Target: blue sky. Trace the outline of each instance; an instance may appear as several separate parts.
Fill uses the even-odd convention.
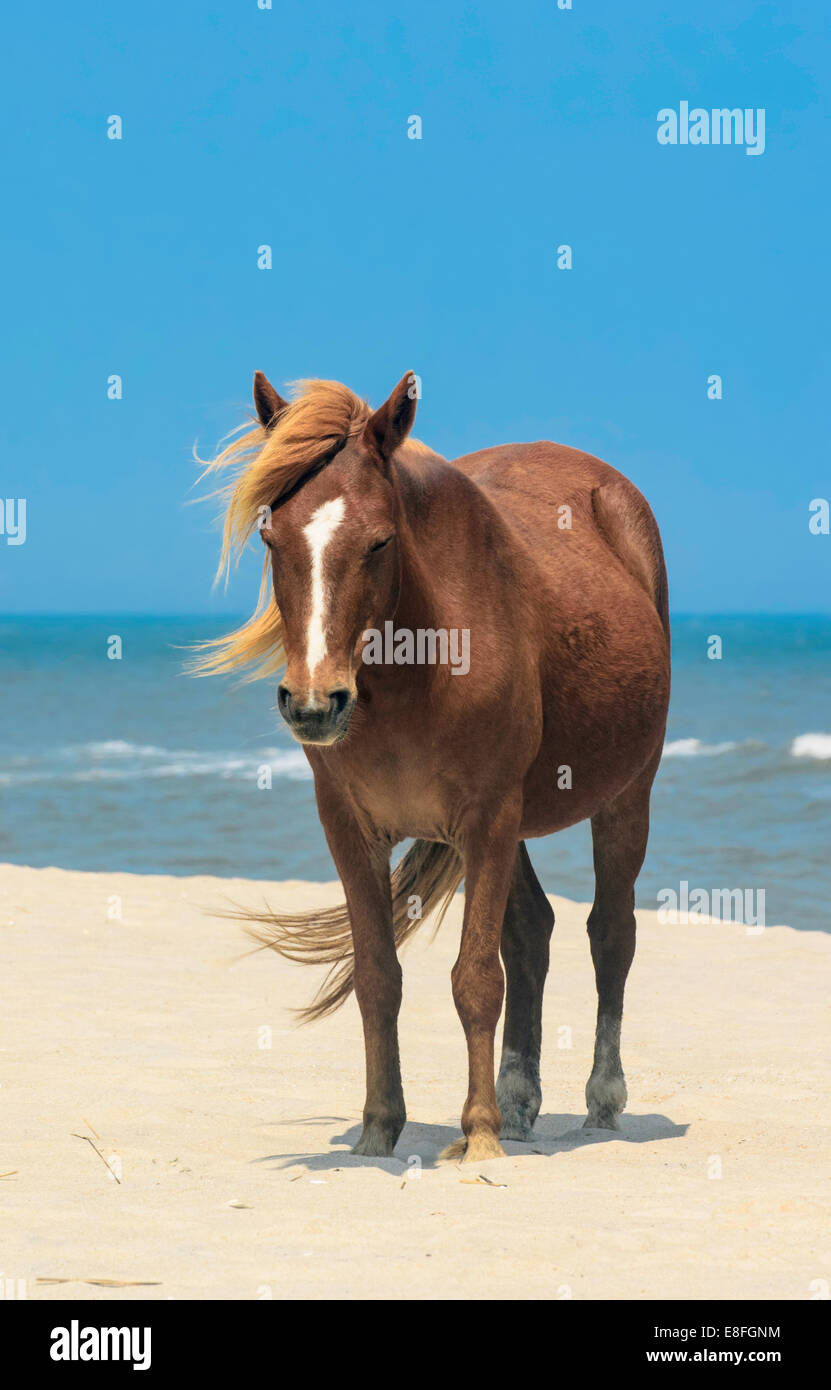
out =
[[[828,41],[826,5],[814,0],[796,7],[712,0],[689,6],[610,0],[463,6],[428,0],[394,9],[380,3],[298,5],[147,0],[140,6],[17,7],[7,14],[2,89],[5,154],[3,405],[0,496],[27,498],[27,543],[11,548],[0,535],[0,611],[211,612],[246,609],[253,599],[260,558],[252,556],[226,595],[210,592],[217,542],[208,507],[189,507],[194,441],[205,455],[244,416],[256,367],[279,385],[303,375],[336,376],[378,404],[407,368],[424,381],[417,434],[449,457],[495,443],[548,437],[593,451],[627,473],[650,499],[664,533],[675,611],[830,611],[831,538],[808,533],[808,502],[831,494],[828,430]],[[742,147],[661,147],[656,138],[658,110],[690,106],[766,109],[766,152],[751,158]],[[257,246],[273,246],[273,270],[257,270]],[[107,377],[122,375],[124,399],[107,400]],[[707,400],[707,378],[723,377],[723,400]],[[573,270],[556,268],[560,244],[573,247]],[[123,117],[123,140],[107,139],[109,115]],[[423,139],[406,138],[410,115],[422,116]]]

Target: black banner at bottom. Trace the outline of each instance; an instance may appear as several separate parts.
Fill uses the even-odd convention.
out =
[[[217,1376],[235,1374],[259,1363],[276,1375],[293,1374],[300,1357],[308,1372],[353,1374],[379,1351],[377,1337],[383,1336],[383,1361],[428,1353],[431,1374],[467,1368],[466,1357],[480,1360],[507,1344],[506,1314],[518,1329],[527,1326],[529,1375],[554,1374],[563,1356],[590,1369],[649,1371],[674,1366],[684,1370],[721,1365],[778,1368],[790,1376],[820,1363],[828,1332],[828,1309],[820,1302],[553,1302],[541,1313],[539,1302],[502,1304],[496,1326],[480,1301],[427,1302],[421,1331],[418,1310],[424,1304],[401,1300],[385,1302],[382,1324],[372,1303],[231,1302],[117,1301],[0,1301],[0,1331],[6,1364],[25,1374],[97,1378],[102,1373],[165,1377],[184,1368]]]

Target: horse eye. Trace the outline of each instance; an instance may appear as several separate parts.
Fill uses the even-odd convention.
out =
[[[375,542],[369,549],[369,553],[371,554],[381,550],[389,544],[393,537],[392,535]]]

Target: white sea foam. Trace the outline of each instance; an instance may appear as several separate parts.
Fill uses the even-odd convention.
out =
[[[94,742],[77,747],[61,750],[66,754],[76,754],[85,752],[96,758],[130,756],[148,757],[153,756],[166,756],[166,750],[152,745],[138,745],[122,740],[110,740],[99,742]]]
[[[664,757],[716,756],[733,750],[739,746],[736,742],[730,741],[714,744],[707,744],[696,738],[688,738],[674,740],[666,743],[663,752]]]
[[[790,754],[795,757],[823,760],[831,759],[831,733],[805,733],[794,738],[790,747]]]
[[[244,754],[240,753],[187,750],[169,750],[149,745],[136,745],[119,740],[105,742],[72,746],[59,750],[56,754],[44,753],[38,760],[26,759],[24,765],[0,772],[0,785],[9,786],[36,783],[87,783],[191,777],[218,777],[224,779],[255,781],[264,767],[269,767],[273,777],[303,780],[311,777],[311,770],[301,749],[267,748]]]

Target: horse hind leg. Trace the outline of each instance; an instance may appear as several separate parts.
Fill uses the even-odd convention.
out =
[[[587,923],[598,994],[597,1024],[593,1068],[586,1086],[587,1117],[583,1127],[618,1130],[617,1118],[627,1104],[627,1091],[620,1055],[620,1040],[625,982],[635,953],[634,887],[645,855],[649,825],[649,797],[655,766],[651,766],[646,774],[592,818],[592,828],[596,889],[594,903]]]
[[[554,922],[553,910],[536,876],[524,843],[518,847],[502,929],[501,951],[506,973],[506,1005],[501,1060],[496,1086],[497,1103],[502,1117],[501,1138],[528,1141],[541,1105],[540,1065],[543,990],[549,963],[549,943]]]

